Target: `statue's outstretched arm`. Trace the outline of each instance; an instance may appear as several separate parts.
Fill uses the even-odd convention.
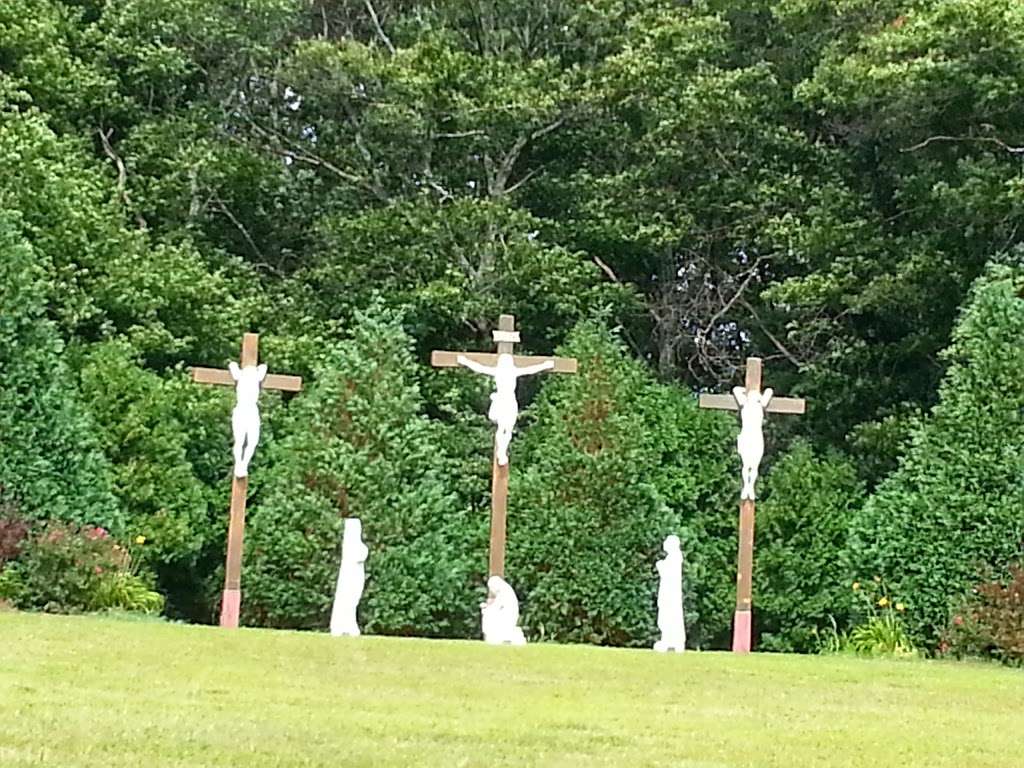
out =
[[[496,372],[496,368],[489,367],[479,363],[463,355],[457,355],[457,362],[473,371],[483,375],[494,376]]]
[[[530,375],[554,368],[554,361],[548,360],[532,366],[516,367],[516,376],[523,376]]]

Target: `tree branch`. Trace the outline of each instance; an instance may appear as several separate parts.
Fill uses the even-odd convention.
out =
[[[1000,139],[993,137],[969,136],[959,136],[938,135],[929,137],[922,141],[912,146],[899,149],[903,153],[912,152],[924,148],[933,143],[940,142],[952,143],[955,142],[977,142],[993,144],[1011,154],[1024,154],[1024,147],[1017,147],[1009,145]]]
[[[127,179],[127,172],[126,167],[122,159],[113,148],[110,142],[110,138],[113,133],[113,129],[104,130],[100,127],[97,131],[104,152],[114,163],[118,174],[116,186],[117,191],[127,211],[132,211],[134,207],[126,187]],[[143,216],[136,210],[134,216],[136,223],[140,229],[145,229],[149,226]]]
[[[393,57],[397,51],[391,41],[383,29],[383,28],[371,0],[364,0],[364,3],[371,17],[378,35],[387,48]]]

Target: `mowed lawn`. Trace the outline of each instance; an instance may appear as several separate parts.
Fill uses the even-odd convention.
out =
[[[1024,766],[1024,673],[990,666],[756,654],[742,658],[722,653],[657,654],[653,652],[550,645],[495,649],[481,643],[382,638],[334,639],[327,635],[257,630],[222,631],[214,628],[93,618],[0,613],[0,766],[421,766],[872,766]]]

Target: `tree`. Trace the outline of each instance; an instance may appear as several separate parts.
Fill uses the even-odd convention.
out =
[[[119,532],[124,526],[124,518],[111,491],[111,468],[100,447],[94,424],[83,407],[73,373],[61,358],[64,346],[52,322],[46,318],[46,271],[41,257],[20,237],[18,214],[0,210],[0,284],[5,288],[0,294],[0,436],[0,490],[5,500],[15,502],[24,514],[36,519],[45,518],[96,525]]]
[[[992,266],[972,289],[971,297],[954,330],[953,343],[944,356],[950,367],[939,391],[939,401],[927,419],[914,431],[909,449],[896,472],[885,480],[853,523],[850,550],[856,576],[864,580],[879,575],[907,606],[907,621],[918,639],[933,646],[947,624],[949,608],[982,579],[992,580],[1021,555],[1024,544],[1024,490],[1020,481],[1024,473],[1024,389],[1020,375],[1024,361],[1024,269],[1003,264]]]

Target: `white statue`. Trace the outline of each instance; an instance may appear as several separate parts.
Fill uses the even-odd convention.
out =
[[[496,366],[492,367],[480,364],[463,355],[457,357],[458,363],[480,374],[491,376],[494,380],[495,392],[491,394],[491,404],[488,414],[489,419],[496,424],[495,449],[498,465],[508,465],[508,448],[519,412],[516,397],[516,382],[519,377],[538,373],[554,367],[554,362],[550,360],[531,366],[516,367],[512,354],[498,354]]]
[[[241,368],[234,362],[230,362],[229,371],[236,384],[236,405],[232,413],[232,426],[234,441],[233,453],[235,462],[234,471],[236,477],[243,478],[247,476],[248,467],[260,438],[261,425],[258,401],[262,383],[267,374],[267,366],[263,364]]]
[[[489,593],[487,601],[480,604],[482,627],[485,643],[496,644],[526,645],[526,639],[519,625],[519,601],[512,587],[500,576],[491,576],[487,582]]]
[[[742,462],[742,474],[743,484],[741,492],[741,499],[755,499],[755,485],[764,451],[763,427],[764,413],[773,395],[773,390],[768,388],[762,393],[757,390],[747,390],[742,387],[735,387],[732,392],[740,408],[741,428],[737,441],[737,446]]]
[[[665,538],[663,545],[666,557],[656,563],[660,578],[657,603],[658,611],[657,625],[661,633],[661,639],[655,643],[654,650],[661,652],[673,651],[682,653],[685,649],[686,637],[682,589],[682,556],[679,536],[670,535]]]
[[[357,620],[357,608],[363,593],[365,582],[365,573],[364,564],[368,556],[368,550],[361,538],[361,521],[356,518],[346,518],[342,546],[342,554],[330,624],[330,633],[334,636],[360,636],[360,630]]]

